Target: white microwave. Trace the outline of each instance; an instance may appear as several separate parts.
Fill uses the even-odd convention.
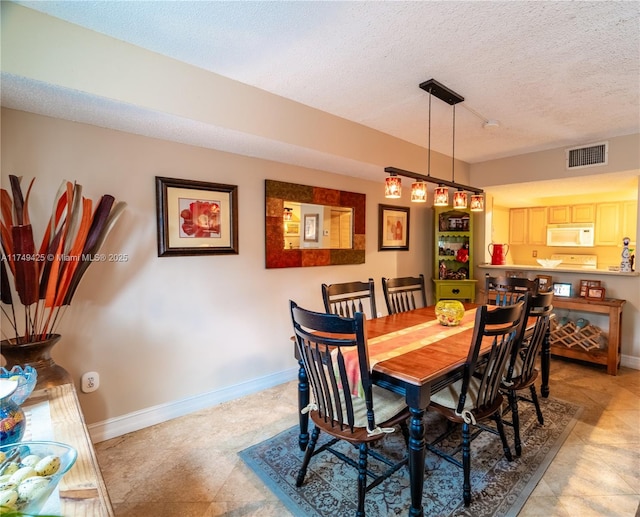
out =
[[[594,223],[586,223],[578,224],[574,223],[572,224],[555,224],[547,225],[547,246],[562,247],[594,247]]]

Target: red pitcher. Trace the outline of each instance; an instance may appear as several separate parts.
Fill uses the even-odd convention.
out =
[[[491,256],[491,265],[506,265],[506,257],[508,253],[509,249],[509,244],[496,244],[492,243],[488,245],[488,250]]]

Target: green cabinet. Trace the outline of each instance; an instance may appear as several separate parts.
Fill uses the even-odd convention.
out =
[[[475,288],[476,282],[473,278],[473,219],[470,210],[446,208],[435,208],[434,223],[434,270],[433,277],[435,302],[444,299],[466,300],[471,302],[475,301]]]

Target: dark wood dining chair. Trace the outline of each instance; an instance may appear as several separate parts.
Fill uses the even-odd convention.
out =
[[[424,275],[422,273],[417,277],[382,278],[382,284],[384,296],[389,315],[416,309],[427,305],[425,287]]]
[[[521,443],[518,407],[518,401],[523,400],[534,404],[539,425],[544,425],[544,419],[540,407],[535,385],[538,374],[536,367],[536,360],[544,342],[549,336],[550,319],[553,309],[553,292],[545,292],[530,297],[525,312],[525,322],[531,317],[535,317],[536,322],[531,333],[526,336],[522,333],[522,339],[519,347],[515,347],[504,379],[501,384],[501,390],[507,394],[509,403],[508,409],[512,413],[510,425],[514,427],[514,443],[516,455],[520,457],[522,448]],[[530,398],[518,394],[528,388],[530,392]]]
[[[364,516],[365,494],[406,464],[409,460],[406,454],[400,461],[387,458],[369,445],[382,439],[400,424],[406,444],[408,440],[407,420],[409,413],[404,397],[374,385],[371,381],[365,331],[366,318],[362,312],[356,312],[353,318],[344,318],[337,315],[312,312],[299,307],[295,302],[289,301],[298,354],[302,359],[313,397],[312,402],[301,411],[308,412],[315,425],[296,481],[298,487],[303,485],[309,463],[314,456],[325,450],[332,453],[358,470],[358,517]],[[333,448],[341,439],[357,447],[359,454],[350,456]],[[387,465],[386,471],[376,474],[367,468],[369,455]],[[355,370],[346,364],[348,355],[358,363],[356,378],[347,373]],[[321,431],[333,438],[316,450],[317,442]],[[368,475],[372,480],[368,484]]]
[[[356,281],[352,282],[331,284],[322,284],[322,295],[326,313],[335,314],[345,317],[354,317],[356,312],[363,312],[370,318],[377,318],[377,312],[375,298],[375,288],[373,279],[369,278],[367,282]]]
[[[522,277],[494,276],[487,274],[485,278],[485,303],[492,305],[510,305],[516,302],[521,295],[528,292],[534,294],[538,292],[538,281]]]
[[[521,300],[514,305],[494,307],[484,305],[477,308],[473,335],[467,359],[465,363],[462,379],[446,386],[432,394],[430,404],[426,409],[442,414],[450,423],[462,425],[462,443],[452,451],[446,452],[437,446],[446,438],[458,427],[449,425],[447,431],[427,445],[427,449],[463,469],[463,497],[465,507],[471,504],[471,441],[484,430],[497,433],[500,437],[504,453],[508,460],[512,459],[501,416],[501,407],[504,400],[499,387],[520,329],[524,322],[524,311],[525,301]],[[494,419],[496,429],[483,425],[482,420]],[[481,347],[490,345],[490,350],[483,355],[480,351]],[[456,457],[461,450],[462,462]],[[475,428],[472,435],[471,426]]]

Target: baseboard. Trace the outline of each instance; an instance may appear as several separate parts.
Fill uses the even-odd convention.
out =
[[[96,443],[132,432],[203,409],[208,408],[227,401],[236,399],[295,379],[298,374],[298,368],[294,368],[256,379],[222,389],[169,403],[151,407],[122,416],[89,425],[88,428],[92,443]]]
[[[622,355],[621,358],[621,366],[623,366],[634,369],[639,370],[640,370],[640,357],[631,356],[627,355]]]

